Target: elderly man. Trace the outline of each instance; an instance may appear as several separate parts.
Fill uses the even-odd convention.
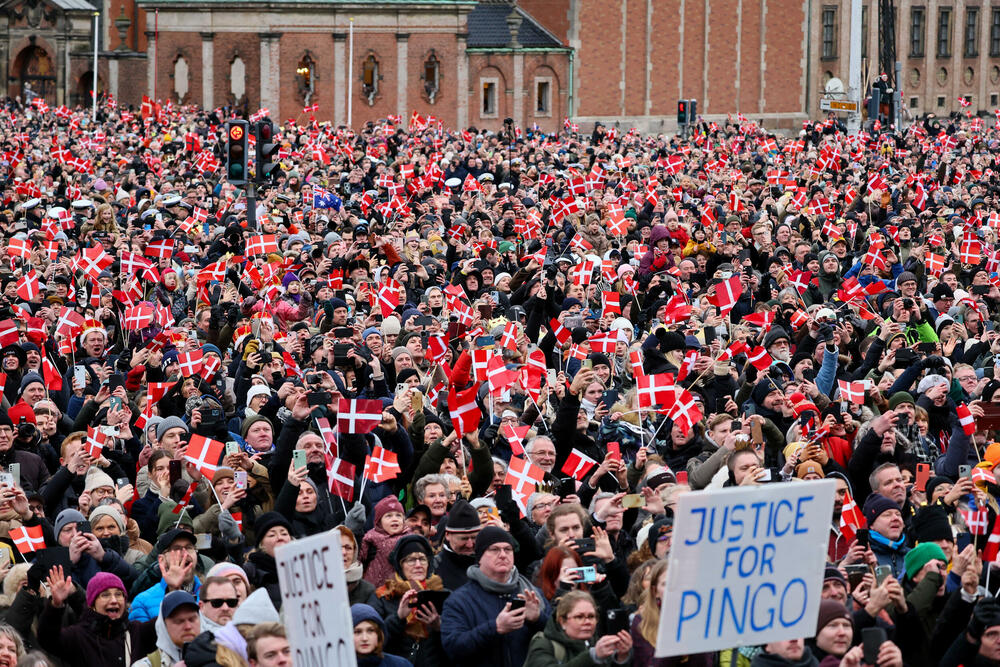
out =
[[[525,661],[531,637],[544,628],[552,609],[540,591],[518,572],[514,564],[514,540],[508,532],[496,526],[487,526],[477,535],[474,552],[478,563],[469,568],[469,582],[452,593],[445,603],[442,614],[441,633],[442,644],[452,664],[485,667],[508,665],[522,665]],[[515,609],[514,600],[521,601]]]

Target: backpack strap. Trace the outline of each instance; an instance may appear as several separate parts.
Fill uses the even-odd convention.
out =
[[[557,663],[561,664],[565,662],[567,655],[567,651],[564,645],[559,642],[552,640],[550,640],[552,644],[554,656],[557,662]]]

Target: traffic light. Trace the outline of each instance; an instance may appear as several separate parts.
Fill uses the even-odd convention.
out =
[[[274,183],[278,172],[277,155],[279,146],[274,139],[274,127],[270,120],[256,122],[256,176],[255,181],[259,184]]]
[[[677,120],[679,127],[687,124],[689,120],[688,108],[689,102],[688,100],[679,100],[678,105]]]
[[[244,120],[227,120],[226,171],[227,180],[234,185],[241,185],[247,183],[248,167],[248,139],[247,135],[249,124]]]

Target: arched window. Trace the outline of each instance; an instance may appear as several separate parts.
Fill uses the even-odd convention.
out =
[[[173,76],[173,88],[179,102],[183,102],[189,90],[189,67],[183,55],[180,55],[175,62]]]
[[[244,97],[246,90],[246,69],[245,64],[239,56],[236,56],[231,64],[230,78],[231,82],[231,92],[235,101],[238,102]]]
[[[379,88],[379,64],[373,53],[369,55],[365,60],[362,67],[362,91],[367,99],[369,105],[373,105]]]
[[[432,51],[424,63],[423,71],[424,91],[428,100],[432,105],[435,101],[439,92],[440,76],[440,63],[435,53]]]
[[[299,91],[303,98],[306,106],[309,106],[312,98],[315,92],[315,63],[310,55],[307,53],[300,61],[296,70],[298,87]]]

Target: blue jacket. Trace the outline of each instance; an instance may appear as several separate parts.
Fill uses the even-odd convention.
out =
[[[531,638],[537,632],[543,630],[551,613],[551,607],[539,589],[534,589],[543,605],[538,619],[534,622],[526,622],[522,628],[506,635],[499,635],[496,626],[496,618],[509,600],[485,590],[476,582],[470,580],[451,594],[446,601],[442,612],[441,635],[445,653],[456,667],[466,665],[478,667],[521,667],[526,659]]]
[[[157,584],[137,595],[133,601],[129,613],[129,620],[142,622],[157,618],[160,612],[161,603],[166,593],[167,583],[162,578]],[[193,593],[197,598],[200,587],[200,582],[196,575],[194,579],[194,588]]]

